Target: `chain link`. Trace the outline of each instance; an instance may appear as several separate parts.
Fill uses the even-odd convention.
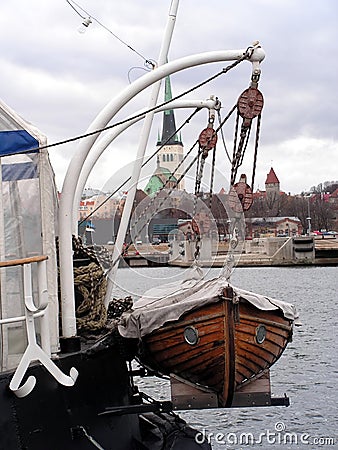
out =
[[[254,185],[256,169],[257,157],[259,141],[260,132],[261,120],[261,114],[260,114],[257,119],[256,137],[255,144],[254,158],[253,167],[252,179],[251,186],[252,192],[254,189]]]
[[[234,139],[234,146],[232,166],[231,175],[231,185],[235,184],[236,175],[237,177],[238,168],[242,165],[246,148],[247,148],[251,130],[252,120],[250,119],[244,119],[241,126],[240,138],[237,149],[236,151],[237,137],[237,130]],[[237,117],[236,126],[238,131],[239,122],[239,113],[237,113]]]
[[[226,262],[224,268],[223,267],[223,272],[227,281],[229,282],[233,269],[235,262],[235,258],[234,253],[238,245],[239,241],[239,232],[237,227],[239,219],[235,218],[230,221],[230,237],[231,235],[229,246],[229,250],[226,258]]]

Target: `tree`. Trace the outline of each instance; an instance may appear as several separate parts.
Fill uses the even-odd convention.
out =
[[[329,230],[332,228],[334,220],[334,212],[332,207],[329,202],[327,202],[322,194],[316,194],[311,200],[311,214],[312,228],[320,230],[322,229]]]

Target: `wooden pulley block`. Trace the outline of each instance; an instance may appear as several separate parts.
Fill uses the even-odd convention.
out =
[[[252,119],[260,114],[263,108],[264,103],[264,99],[262,93],[258,89],[250,87],[243,92],[240,96],[237,103],[238,111],[241,117],[245,119]]]
[[[240,181],[232,186],[229,193],[229,204],[232,210],[236,212],[240,212],[249,210],[253,202],[253,193],[251,188],[246,182],[246,175],[241,175]]]
[[[210,150],[216,146],[217,140],[217,135],[215,131],[212,127],[208,127],[203,130],[202,131],[199,136],[199,143],[200,147],[206,150]]]

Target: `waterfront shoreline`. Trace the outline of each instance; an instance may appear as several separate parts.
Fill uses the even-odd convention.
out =
[[[338,265],[338,240],[335,238],[331,239],[314,239],[314,258],[310,259],[289,257],[274,258],[273,255],[268,255],[264,250],[260,252],[248,252],[244,251],[239,255],[235,256],[237,261],[236,265],[239,267],[277,267],[281,266],[285,267],[300,266],[321,266]],[[143,266],[147,267],[162,266],[189,267],[193,261],[169,261],[169,245],[163,243],[157,246],[153,246],[144,244],[136,247],[131,246],[128,254],[124,256],[124,264],[133,267]],[[228,242],[221,242],[218,246],[217,253],[209,260],[200,260],[199,263],[202,267],[213,267],[217,268],[222,267],[226,264],[226,260],[228,249]],[[280,248],[285,243],[285,239],[281,239]],[[269,242],[269,238],[264,238]]]

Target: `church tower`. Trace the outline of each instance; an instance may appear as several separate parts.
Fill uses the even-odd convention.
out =
[[[162,136],[158,138],[157,146],[163,146],[158,154],[160,166],[166,169],[172,173],[176,179],[179,179],[184,170],[183,164],[176,172],[175,169],[183,159],[184,155],[184,147],[180,137],[175,133],[176,129],[174,110],[170,109],[164,112],[163,121]],[[172,97],[171,85],[169,76],[167,76],[165,80],[165,101],[170,101]],[[184,187],[184,179],[179,184],[177,188],[183,191]]]

